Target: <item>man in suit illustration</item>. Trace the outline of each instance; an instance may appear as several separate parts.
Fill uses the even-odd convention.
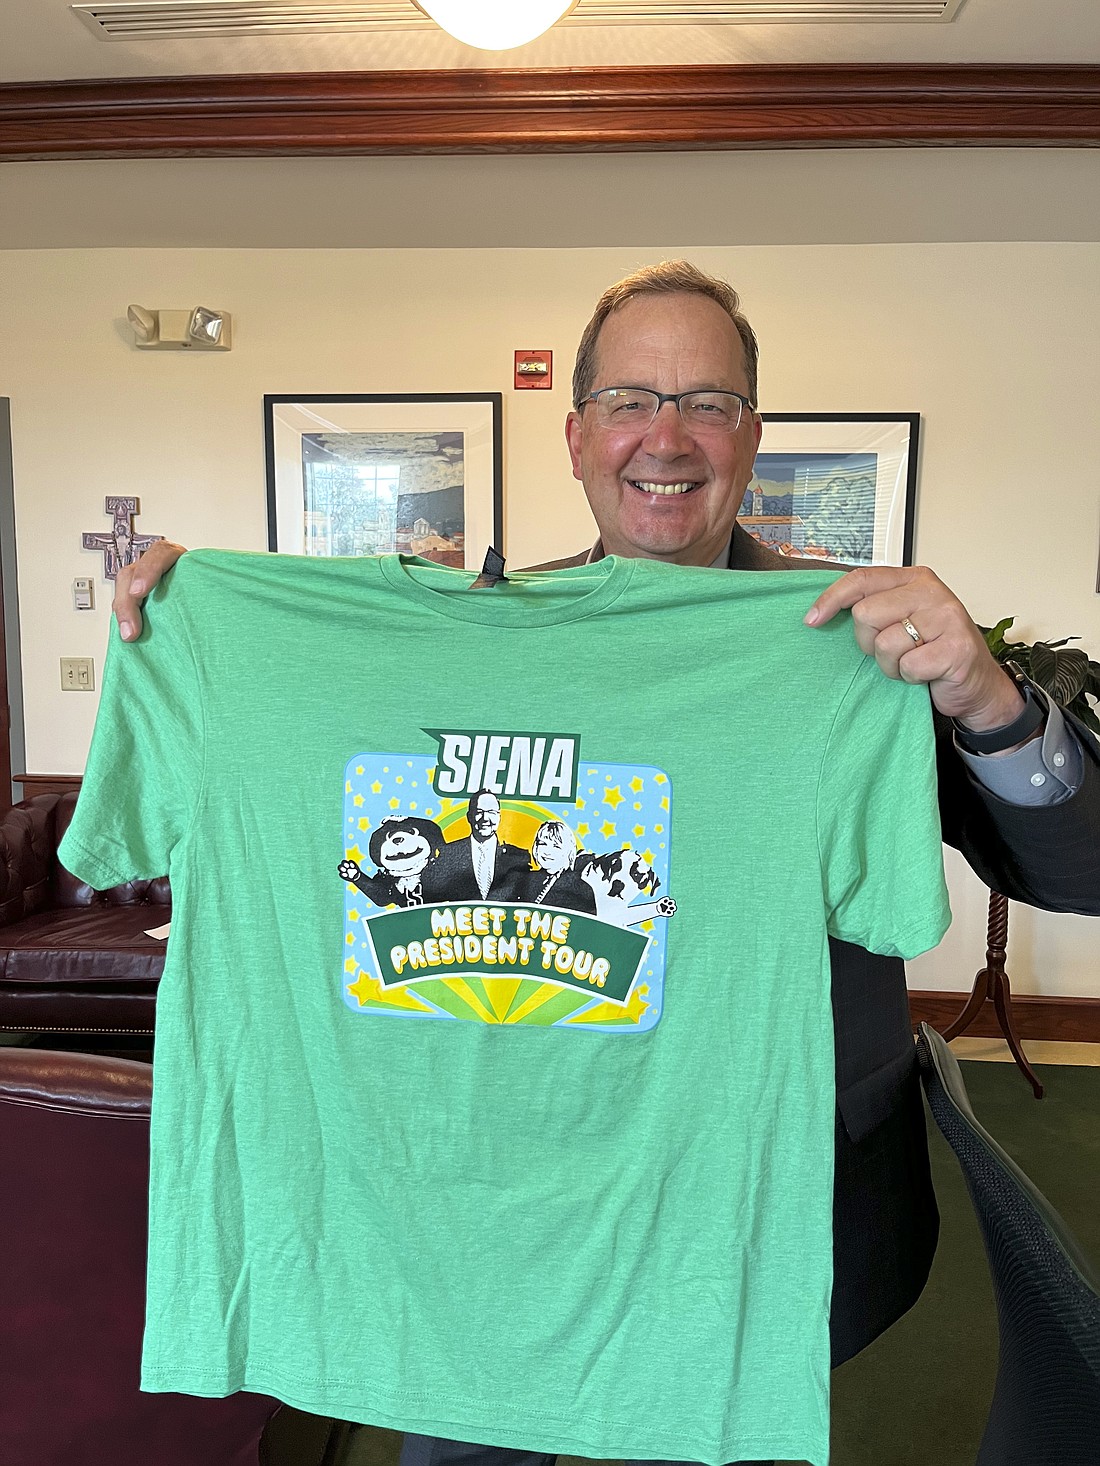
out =
[[[513,876],[530,868],[528,853],[521,848],[499,841],[498,836],[501,814],[499,799],[490,791],[482,790],[471,796],[467,812],[470,837],[447,843],[430,871],[430,901],[473,901],[505,898]]]

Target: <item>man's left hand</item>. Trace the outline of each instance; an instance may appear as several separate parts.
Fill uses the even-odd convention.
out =
[[[884,674],[899,681],[928,684],[933,704],[944,715],[957,719],[975,732],[1003,727],[1014,721],[1023,710],[1024,702],[1014,683],[990,653],[982,635],[960,601],[928,567],[873,567],[858,568],[842,576],[818,597],[804,619],[809,626],[822,626],[844,608],[850,608],[857,642],[864,653],[875,658]],[[919,635],[919,642],[906,630],[906,621]]]

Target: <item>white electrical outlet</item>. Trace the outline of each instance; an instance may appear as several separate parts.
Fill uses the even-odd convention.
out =
[[[94,663],[92,658],[78,657],[76,658],[61,658],[61,682],[62,690],[73,691],[94,691]]]

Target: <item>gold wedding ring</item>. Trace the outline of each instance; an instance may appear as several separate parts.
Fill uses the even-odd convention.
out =
[[[907,617],[903,617],[900,624],[915,646],[919,646],[923,644],[923,638],[911,620]]]

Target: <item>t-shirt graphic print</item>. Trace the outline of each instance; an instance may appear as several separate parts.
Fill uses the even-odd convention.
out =
[[[344,855],[337,872],[346,885],[344,933],[340,953],[345,1003],[364,1014],[637,1033],[652,1027],[661,1017],[667,927],[677,908],[669,891],[671,786],[667,773],[651,766],[588,762],[579,735],[433,729],[424,731],[432,753],[356,754],[344,769]]]

